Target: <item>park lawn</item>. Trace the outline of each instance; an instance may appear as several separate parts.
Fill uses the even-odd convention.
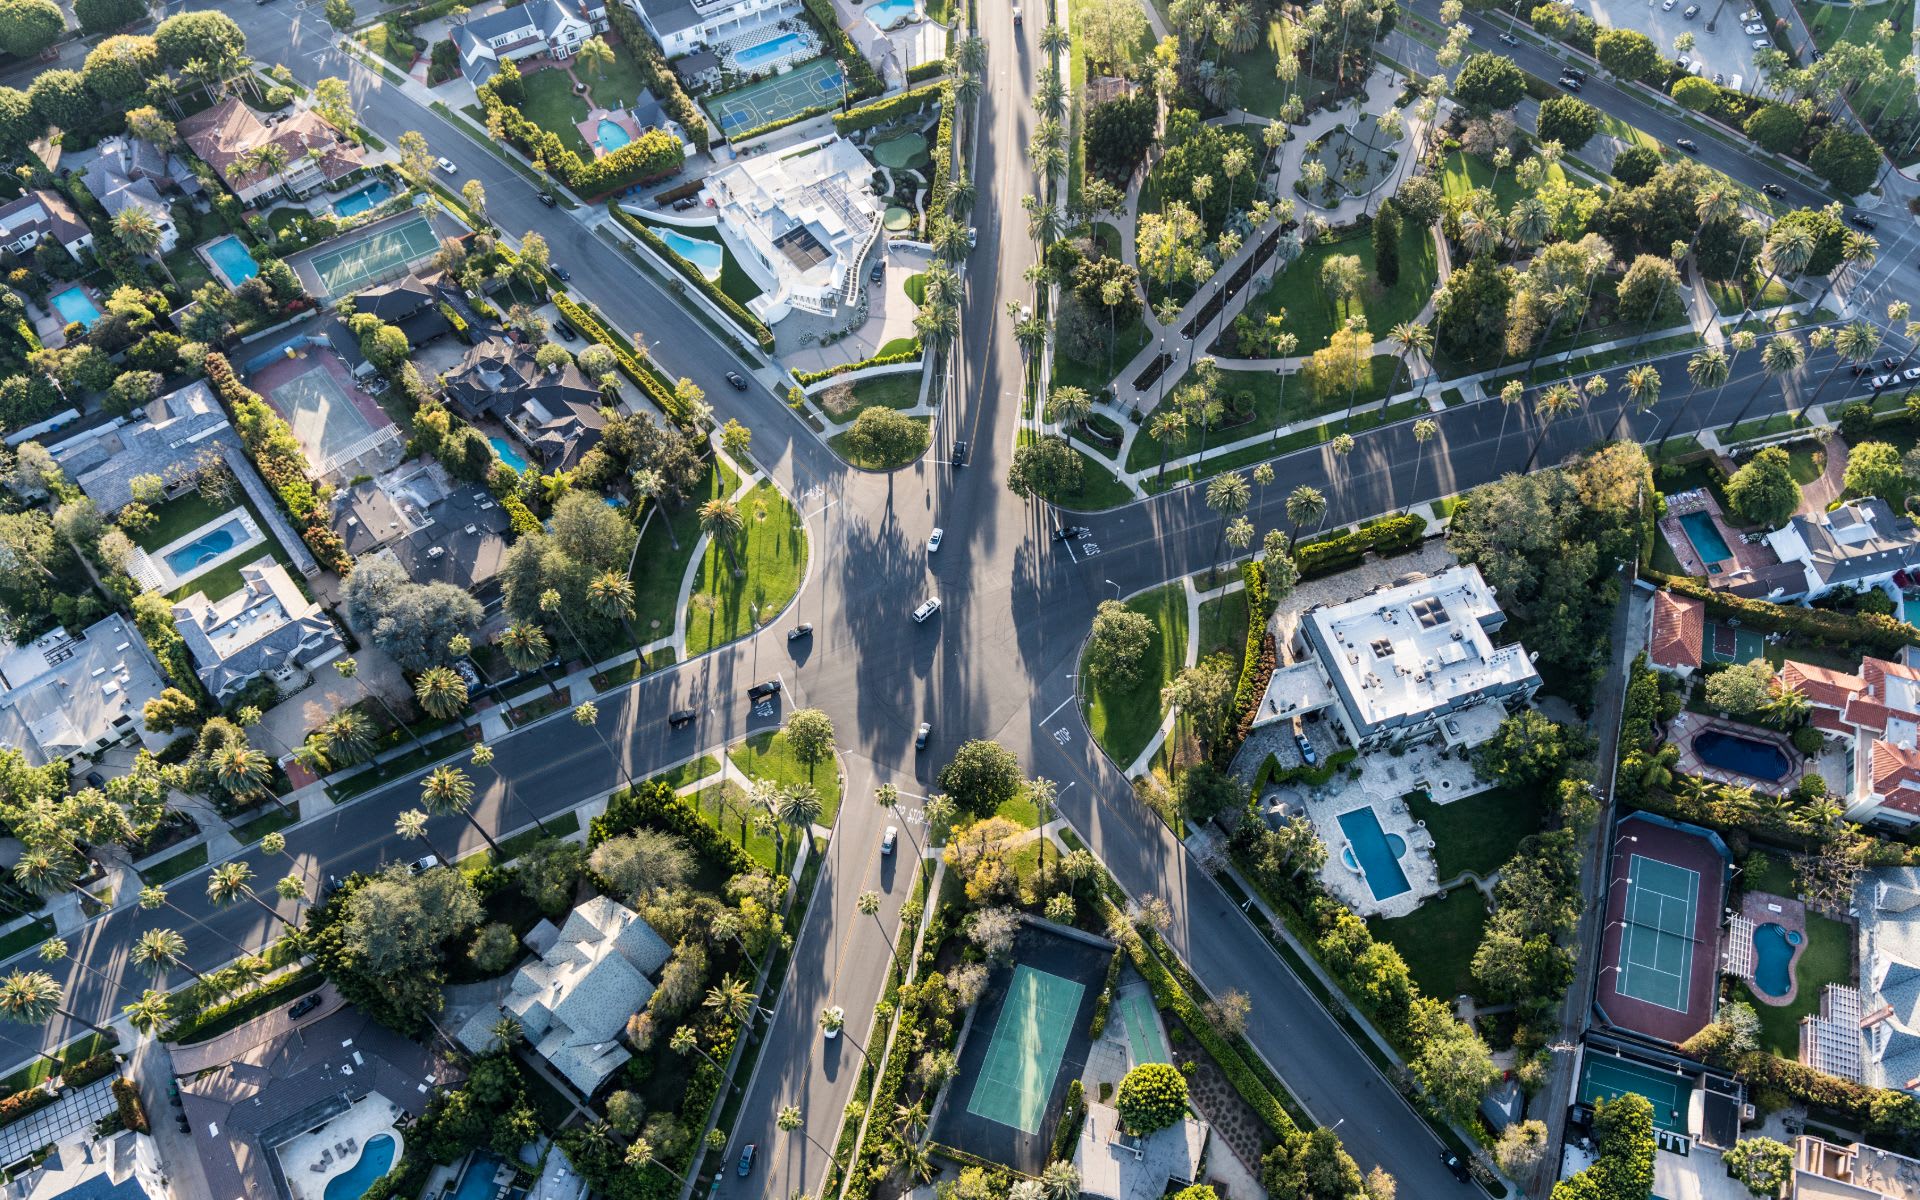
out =
[[[1089,729],[1098,743],[1124,771],[1133,763],[1157,730],[1165,714],[1159,691],[1183,668],[1187,641],[1187,610],[1183,585],[1173,582],[1126,600],[1126,607],[1147,617],[1157,632],[1142,657],[1136,681],[1125,685],[1101,682],[1090,677],[1083,660],[1081,668]]]
[[[782,873],[791,857],[791,852],[782,853],[783,842],[771,832],[763,832],[756,828],[753,811],[746,792],[733,780],[723,780],[687,796],[705,821],[738,846],[754,861],[771,873]],[[781,833],[788,843],[795,840],[795,831],[782,829]]]
[[[596,106],[611,109],[630,107],[646,87],[644,78],[635,59],[622,45],[613,44],[614,60],[602,74],[591,68],[579,68],[579,73],[589,86],[589,92]]]
[[[1201,660],[1213,654],[1225,654],[1233,663],[1237,671],[1242,665],[1247,637],[1248,612],[1245,590],[1237,591],[1202,602],[1199,611],[1199,629],[1198,650]]]
[[[409,70],[418,52],[417,46],[397,36],[394,26],[385,22],[367,27],[362,36],[363,43],[375,54],[393,63],[403,71]]]
[[[1411,816],[1424,822],[1435,843],[1437,875],[1443,884],[1466,870],[1485,877],[1511,859],[1522,839],[1539,830],[1541,818],[1540,798],[1514,789],[1497,788],[1443,804],[1436,803],[1421,793],[1410,793],[1406,798]]]
[[[1830,983],[1849,983],[1852,978],[1852,932],[1847,924],[1809,912],[1806,916],[1807,946],[1792,967],[1797,988],[1794,1000],[1785,1006],[1760,1003],[1757,994],[1753,1005],[1759,1017],[1761,1047],[1786,1056],[1797,1055],[1799,1026],[1802,1018],[1817,1012],[1824,987]]]
[[[1408,916],[1391,919],[1371,918],[1367,923],[1374,937],[1391,943],[1401,954],[1415,983],[1426,996],[1444,1000],[1474,991],[1471,962],[1483,935],[1487,914],[1484,898],[1474,887],[1466,886],[1452,890],[1444,899],[1430,899]]]
[[[893,338],[882,344],[876,355],[883,358],[910,354],[919,355],[919,339],[915,337]]]
[[[1104,356],[1093,364],[1086,364],[1073,360],[1058,352],[1054,355],[1052,387],[1075,386],[1097,395],[1109,385],[1117,371],[1121,370],[1148,345],[1151,337],[1147,324],[1141,316],[1136,315],[1133,320],[1115,331],[1114,345],[1110,356]]]
[[[1468,154],[1463,150],[1457,150],[1445,155],[1441,179],[1448,198],[1462,197],[1475,188],[1491,186],[1497,203],[1503,213],[1529,193],[1518,181],[1512,168],[1500,171],[1498,181],[1494,179],[1495,169],[1490,162]],[[1566,181],[1565,171],[1556,163],[1549,167],[1543,178],[1547,181]]]
[[[529,72],[523,78],[525,97],[521,110],[524,116],[560,138],[563,145],[577,153],[585,161],[592,162],[595,156],[577,127],[578,123],[586,119],[589,110],[587,101],[572,91],[572,77],[561,69]]]
[[[1240,424],[1211,431],[1203,442],[1208,447],[1234,442],[1300,420],[1346,410],[1350,400],[1345,394],[1319,399],[1297,373],[1280,376],[1264,371],[1221,371],[1220,382],[1221,392],[1251,391],[1253,398],[1253,416]],[[1377,355],[1373,358],[1371,383],[1358,389],[1350,402],[1356,407],[1384,399],[1399,373],[1400,363],[1394,355]],[[1127,455],[1126,470],[1134,472],[1156,469],[1160,460],[1160,441],[1150,431],[1152,412],[1137,433]],[[1167,448],[1169,461],[1201,452],[1203,441],[1198,431],[1190,429],[1179,442]],[[1213,474],[1216,464],[1209,458],[1204,474]],[[1192,468],[1172,469],[1174,475]]]
[[[660,506],[650,517],[636,553],[631,577],[635,590],[635,628],[644,643],[671,634],[680,586],[700,534],[697,508],[707,500],[731,495],[740,479],[718,456],[710,460],[706,480],[675,511]]]
[[[297,812],[274,805],[257,817],[234,827],[233,832],[242,845],[249,845],[262,839],[268,834],[282,829],[298,820]]]
[[[1708,281],[1709,292],[1719,313],[1724,316],[1738,316],[1750,308],[1768,308],[1788,303],[1792,298],[1792,291],[1783,281],[1776,279],[1769,280],[1764,296],[1759,295],[1759,285],[1764,275],[1757,271],[1745,282],[1713,280]]]
[[[1083,464],[1083,472],[1081,488],[1058,498],[1058,503],[1066,509],[1080,511],[1098,511],[1116,507],[1132,502],[1136,497],[1100,459],[1090,454],[1076,442],[1073,448]]]
[[[851,444],[849,431],[834,434],[828,440],[829,447],[850,465],[867,470],[891,470],[908,465],[908,462],[890,463],[883,460],[870,458],[856,451]],[[908,418],[923,427],[930,427],[931,417],[925,414]]]
[[[721,275],[717,281],[723,293],[743,306],[760,296],[761,289],[740,265],[731,251],[715,232],[702,228],[691,228],[639,217],[640,222],[656,230],[669,229],[692,240],[707,242],[720,246],[722,253]]]
[[[738,502],[743,524],[731,557],[721,545],[710,543],[690,599],[687,617],[687,652],[690,657],[750,633],[759,622],[772,620],[793,599],[804,575],[808,551],[806,534],[792,505],[770,481],[762,481]],[[712,597],[713,608],[706,616],[700,613],[700,596]],[[741,574],[733,574],[736,559]]]
[[[1394,325],[1415,319],[1430,298],[1437,278],[1437,260],[1431,229],[1404,221],[1399,245],[1400,275],[1392,287],[1383,286],[1375,276],[1376,258],[1371,235],[1312,245],[1277,278],[1271,288],[1248,309],[1255,321],[1285,312],[1284,330],[1298,337],[1297,355],[1304,357],[1326,346],[1350,316],[1363,315],[1375,340],[1383,340]],[[1336,304],[1328,300],[1319,282],[1324,262],[1337,254],[1359,257],[1366,281],[1361,297]]]
[[[1288,85],[1278,79],[1275,72],[1283,18],[1276,16],[1270,19],[1264,36],[1254,48],[1242,54],[1229,56],[1226,63],[1239,73],[1240,83],[1237,105],[1240,109],[1261,116],[1276,117],[1288,93]],[[1330,89],[1330,85],[1301,72],[1291,87],[1306,102]]]
[[[822,812],[818,824],[827,827],[834,825],[841,798],[841,788],[837,758],[830,758],[810,768],[799,761],[783,729],[757,733],[729,747],[728,756],[733,765],[751,778],[767,781],[783,788],[810,782],[822,800]]]

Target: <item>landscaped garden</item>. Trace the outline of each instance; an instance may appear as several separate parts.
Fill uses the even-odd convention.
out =
[[[1374,936],[1391,943],[1405,961],[1411,977],[1428,997],[1448,998],[1476,991],[1470,965],[1483,937],[1487,916],[1486,899],[1469,883],[1452,890],[1443,898],[1430,898],[1410,915],[1390,919],[1374,918],[1367,923]]]
[[[1466,871],[1485,878],[1512,857],[1521,839],[1540,828],[1542,800],[1522,789],[1500,787],[1443,804],[1434,802],[1425,792],[1411,792],[1404,798],[1414,819],[1424,822],[1435,843],[1435,857],[1437,876],[1444,884]]]
[[[1154,634],[1138,661],[1136,676],[1127,683],[1100,682],[1082,661],[1081,674],[1089,728],[1098,743],[1124,770],[1138,757],[1160,725],[1166,710],[1161,702],[1160,691],[1185,665],[1188,621],[1184,588],[1177,581],[1126,600],[1125,607],[1147,618]]]
[[[735,507],[740,531],[731,537],[720,536],[710,543],[690,600],[687,616],[687,654],[694,655],[746,635],[776,617],[793,598],[804,575],[808,552],[807,536],[790,501],[770,482],[764,480],[740,499]]]
[[[1267,318],[1284,314],[1280,329],[1298,338],[1296,354],[1304,357],[1327,345],[1333,333],[1354,316],[1363,316],[1375,340],[1384,339],[1395,325],[1415,319],[1430,299],[1439,269],[1430,229],[1404,221],[1398,245],[1398,276],[1391,286],[1380,282],[1374,242],[1370,234],[1311,245],[1277,277],[1266,293],[1250,301],[1242,314],[1256,329],[1264,327]],[[1358,289],[1341,293],[1327,289],[1325,277],[1328,262],[1337,257],[1359,259]],[[1232,345],[1235,331],[1243,327],[1238,319],[1220,342],[1241,357],[1265,357],[1258,346]]]

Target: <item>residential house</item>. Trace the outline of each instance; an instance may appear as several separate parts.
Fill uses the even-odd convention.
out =
[[[880,234],[885,205],[871,191],[872,165],[853,143],[834,134],[779,151],[738,159],[707,174],[704,191],[717,211],[719,230],[737,260],[763,290],[748,306],[768,325],[797,309],[825,316],[857,301],[864,283],[862,264]]]
[[[396,281],[364,289],[351,297],[355,312],[370,314],[400,329],[413,347],[422,346],[450,332],[455,327],[445,314],[447,309],[458,310],[459,293],[457,288],[449,285],[444,271],[425,276],[410,274]]]
[[[1854,1028],[1860,1045],[1858,1082],[1920,1096],[1920,868],[1898,867],[1865,872],[1856,885],[1851,908],[1857,921],[1858,1015]]]
[[[158,664],[141,635],[117,613],[98,621],[77,638],[58,628],[26,644],[11,647],[0,659],[0,744],[18,749],[33,766],[95,752],[134,734],[149,749],[158,751],[173,739],[148,731],[141,714],[146,701],[159,695],[166,685]]]
[[[1525,702],[1542,684],[1528,651],[1520,644],[1496,645],[1491,636],[1505,624],[1505,616],[1476,566],[1454,566],[1432,577],[1420,573],[1341,604],[1316,606],[1303,614],[1294,646],[1295,665],[1275,672],[1256,718],[1257,725],[1327,710],[1352,746],[1364,749],[1440,736],[1446,744],[1472,746],[1492,735],[1512,705]]]
[[[426,465],[403,477],[390,476],[363,482],[338,492],[333,502],[332,525],[356,560],[378,553],[390,557],[417,583],[446,582],[481,596],[497,592],[498,576],[509,545],[510,519],[491,493],[478,485],[453,483],[438,465]]]
[[[470,421],[491,420],[505,424],[526,444],[545,470],[569,470],[598,443],[605,426],[602,394],[572,362],[542,370],[536,362],[536,347],[495,335],[471,347],[458,365],[442,376],[443,390],[454,407]]]
[[[669,959],[672,948],[636,913],[610,898],[599,895],[573,910],[558,930],[544,920],[526,936],[538,956],[518,969],[499,1008],[479,1010],[457,1033],[458,1040],[477,1054],[496,1045],[492,1031],[503,1015],[512,1015],[523,1028],[529,1047],[583,1095],[590,1096],[632,1056],[620,1039],[628,1018],[644,1009],[656,986],[651,981]]]
[[[1874,821],[1904,827],[1920,821],[1920,672],[1912,665],[1864,656],[1856,674],[1788,659],[1775,677],[1779,688],[1800,692],[1809,703],[1809,722],[1815,728],[1840,740],[1845,749],[1846,785],[1835,798],[1846,807],[1847,818],[1864,823]]]
[[[151,1136],[122,1129],[97,1138],[90,1127],[76,1131],[57,1141],[44,1161],[20,1171],[0,1191],[7,1200],[167,1200],[173,1193]]]
[[[183,120],[178,127],[182,137],[242,202],[250,204],[279,190],[295,198],[304,197],[364,166],[364,153],[350,138],[310,109],[300,109],[289,114],[264,120],[238,98],[230,97],[208,109]],[[260,161],[259,154],[271,146],[283,161],[277,166]]]
[[[756,28],[773,24],[782,16],[798,9],[788,0],[626,0],[669,57],[674,58],[722,42]]]
[[[131,207],[145,210],[152,218],[160,233],[159,252],[170,253],[178,244],[178,233],[166,195],[183,191],[199,192],[199,186],[192,172],[184,163],[142,139],[121,135],[103,139],[84,166],[86,186],[112,218]]]
[[[1683,678],[1688,677],[1701,668],[1704,662],[1705,604],[1700,598],[1659,590],[1653,593],[1649,620],[1648,661],[1654,668]]]
[[[1862,589],[1883,586],[1920,567],[1920,527],[1879,498],[1869,497],[1849,501],[1830,511],[1795,516],[1781,528],[1764,536],[1765,543],[1779,559],[1778,567],[1768,564],[1762,571],[1741,570],[1711,577],[1713,585],[1744,595],[1782,603],[1816,599],[1840,588]]]
[[[526,3],[453,25],[449,35],[460,56],[462,72],[476,87],[486,82],[498,71],[499,63],[543,55],[560,60],[571,59],[583,41],[608,29],[605,0],[530,0]]]
[[[1784,1193],[1785,1200],[1920,1200],[1920,1161],[1858,1141],[1844,1147],[1831,1143],[1816,1135],[1804,1134],[1794,1138],[1794,1170]]]
[[[55,241],[77,259],[94,244],[91,229],[63,196],[51,188],[40,188],[28,191],[18,198],[0,207],[0,248],[21,255],[29,253],[43,240]]]
[[[150,474],[162,478],[170,498],[193,488],[195,458],[208,447],[221,454],[231,467],[245,459],[224,410],[205,381],[197,381],[154,401],[124,420],[93,427],[48,448],[57,463],[103,514],[113,515],[133,499],[131,480]]]
[[[1209,1127],[1203,1122],[1186,1115],[1173,1125],[1143,1137],[1124,1132],[1116,1108],[1091,1098],[1072,1161],[1080,1176],[1080,1195],[1091,1200],[1155,1200],[1203,1178]]]
[[[203,684],[216,700],[224,704],[254,679],[266,674],[287,690],[301,673],[340,656],[345,650],[337,628],[317,604],[303,595],[283,566],[263,559],[242,567],[240,589],[216,601],[197,591],[173,606],[174,619]]]
[[[671,65],[685,88],[691,91],[702,91],[716,86],[722,79],[720,59],[714,52],[704,49],[697,49],[692,52],[671,60]]]

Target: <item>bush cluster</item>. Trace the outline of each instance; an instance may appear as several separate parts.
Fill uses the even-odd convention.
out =
[[[1265,786],[1303,783],[1313,788],[1329,783],[1336,773],[1357,759],[1358,751],[1347,746],[1332,753],[1321,764],[1314,766],[1281,767],[1276,755],[1269,753],[1256,773],[1252,791],[1256,797]]]
[[[1240,676],[1237,683],[1234,704],[1236,718],[1233,736],[1221,739],[1214,756],[1222,765],[1236,753],[1250,731],[1258,713],[1258,706],[1277,663],[1277,647],[1266,626],[1278,604],[1268,590],[1265,563],[1257,559],[1251,559],[1241,566],[1249,620]]]
[[[715,281],[709,280],[701,270],[674,251],[648,226],[616,205],[609,203],[609,210],[618,222],[674,267],[726,313],[765,350],[771,350],[775,341],[772,331],[742,305],[725,293]]]
[[[250,458],[293,520],[307,546],[321,566],[342,576],[351,572],[353,560],[339,534],[329,525],[328,489],[309,478],[307,460],[288,423],[272,410],[259,395],[241,384],[224,355],[211,351],[206,357],[204,367],[207,380],[216,396],[225,404]]]
[[[145,1133],[148,1129],[148,1122],[136,1087],[131,1080],[121,1077],[115,1079],[111,1087],[118,1109],[119,1118],[124,1129],[136,1133]]]
[[[1400,514],[1297,546],[1294,554],[1301,578],[1310,578],[1357,564],[1370,549],[1384,553],[1416,547],[1424,535],[1427,520],[1415,514]]]
[[[244,1004],[250,1008],[269,1004],[276,998],[291,999],[312,989],[320,974],[317,966],[309,964],[301,967],[238,997],[208,1008],[180,1014],[167,1031],[168,1040],[182,1045],[200,1040],[200,1032],[223,1022]]]
[[[873,128],[920,109],[940,95],[945,84],[935,82],[900,92],[851,109],[834,117],[835,130],[843,135]]]
[[[700,816],[690,803],[664,783],[650,782],[633,789],[622,788],[613,794],[605,811],[590,822],[589,848],[644,827],[666,830],[684,839],[696,852],[728,876],[751,873],[756,867],[743,850]]]
[[[665,386],[654,372],[648,369],[613,337],[605,325],[594,315],[563,293],[555,292],[552,298],[559,312],[586,336],[612,350],[621,369],[664,412],[677,423],[685,426],[691,419],[692,415],[671,389]]]

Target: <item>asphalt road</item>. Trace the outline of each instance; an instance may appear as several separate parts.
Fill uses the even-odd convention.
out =
[[[1183,852],[1089,739],[1072,694],[1078,649],[1098,600],[1147,588],[1210,564],[1219,526],[1194,487],[1087,518],[1098,554],[1049,542],[1050,513],[1015,499],[1002,484],[1019,426],[1020,359],[1003,316],[1006,299],[1030,294],[1022,276],[1033,255],[1019,221],[1019,198],[1033,188],[1025,161],[1033,51],[992,4],[982,12],[991,56],[978,164],[980,245],[970,261],[959,387],[937,423],[934,454],[890,479],[847,469],[768,391],[727,389],[722,373],[742,365],[645,275],[599,245],[579,217],[542,208],[526,181],[475,143],[337,52],[316,7],[231,5],[259,62],[286,62],[304,83],[330,73],[351,79],[365,122],[387,141],[412,127],[487,188],[491,215],[508,230],[540,229],[579,292],[647,341],[666,370],[694,378],[723,411],[754,428],[754,456],[802,505],[813,553],[800,598],[759,637],[721,649],[601,697],[597,738],[560,715],[499,740],[474,816],[492,831],[512,830],[779,720],[748,710],[746,685],[776,675],[787,683],[784,706],[821,706],[835,721],[848,784],[829,858],[732,1145],[760,1142],[764,1165],[736,1193],[781,1197],[817,1186],[826,1158],[809,1139],[831,1144],[869,1028],[908,871],[877,856],[878,833],[891,819],[869,800],[876,783],[894,781],[912,802],[932,791],[935,770],[966,737],[995,737],[1062,786],[1061,808],[1131,893],[1167,896],[1177,917],[1170,935],[1208,989],[1240,988],[1257,999],[1251,1037],[1319,1121],[1335,1122],[1361,1164],[1386,1166],[1410,1196],[1452,1195],[1430,1134]],[[1337,523],[1475,485],[1526,465],[1536,424],[1494,403],[1432,413],[1441,435],[1422,450],[1407,423],[1363,433],[1344,464],[1320,447],[1277,457],[1275,486],[1260,490],[1249,516],[1260,529],[1284,524],[1284,495],[1302,481],[1324,488]],[[172,884],[180,914],[118,909],[69,938],[86,967],[67,974],[69,1009],[93,1021],[108,1020],[149,981],[126,970],[125,952],[141,929],[170,925],[187,935],[195,968],[230,958],[229,938],[252,946],[275,932],[255,905],[209,908],[202,871]],[[390,832],[397,812],[416,804],[418,777],[391,785],[287,830],[292,867],[311,881],[418,854]],[[1750,354],[1728,387],[1697,397],[1679,428],[1726,423],[1759,390],[1754,416],[1782,405]],[[1617,381],[1606,399],[1545,431],[1544,463],[1607,436],[1625,393]],[[1684,354],[1661,359],[1667,398],[1631,425],[1644,438],[1683,406]],[[481,842],[459,817],[431,823],[433,846],[466,854]],[[827,1003],[846,1007],[847,1033],[827,1046],[813,1022]],[[42,1031],[0,1027],[0,1046],[24,1059],[42,1044]],[[785,1103],[803,1107],[808,1139],[773,1133],[772,1114]],[[972,442],[975,465],[955,470],[943,458],[956,436]],[[937,618],[916,626],[906,614],[931,592],[945,602]],[[663,718],[675,706],[702,711],[693,730],[669,732]],[[887,897],[878,920],[858,915],[854,899],[869,887]],[[290,868],[255,851],[242,856],[266,882]],[[910,736],[921,719],[934,723],[934,747],[916,756]],[[814,623],[815,637],[789,645],[784,632],[799,620]],[[933,525],[947,532],[936,557],[923,548]],[[53,1042],[73,1035],[61,1019],[43,1032]]]

